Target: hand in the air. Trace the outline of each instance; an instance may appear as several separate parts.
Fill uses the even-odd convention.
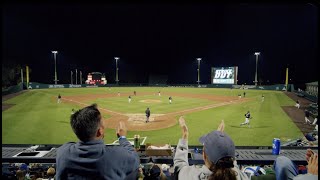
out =
[[[185,122],[184,118],[181,116],[179,119],[179,123],[182,130],[182,138],[188,140],[188,129]]]
[[[126,136],[127,134],[127,130],[126,126],[124,122],[120,121],[118,127],[117,128],[117,132],[116,130],[117,136],[121,137],[119,136]]]

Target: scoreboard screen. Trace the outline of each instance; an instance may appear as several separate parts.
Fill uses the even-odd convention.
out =
[[[212,80],[212,84],[237,84],[237,81],[238,67],[236,66],[232,67],[212,67],[211,72]]]

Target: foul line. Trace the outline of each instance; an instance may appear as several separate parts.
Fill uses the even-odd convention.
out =
[[[206,110],[212,108],[221,106],[226,105],[233,104],[236,102],[232,101],[230,102],[225,102],[217,104],[213,104],[205,106],[193,108],[192,109],[188,109],[176,112],[174,112],[166,114],[164,115],[168,115],[179,114],[185,112],[197,110]],[[236,99],[235,101],[237,101]]]
[[[103,108],[100,107],[98,108],[108,112],[119,115],[123,115],[126,116],[124,114],[113,111]],[[61,99],[73,102],[87,106],[89,106],[89,104],[87,104],[77,101],[69,99],[63,98]]]
[[[212,108],[221,106],[226,105],[232,104],[235,102],[233,101],[229,102],[224,102],[222,103],[209,105],[195,108],[183,110],[181,111],[169,113],[162,115],[164,116],[176,114],[179,114],[185,112],[197,110],[206,110]],[[100,107],[98,108],[103,110],[114,114],[126,116],[125,114],[121,113],[120,113],[113,111],[103,108]],[[63,98],[61,99],[73,102],[87,106],[90,104],[87,104],[77,101],[69,99]],[[237,101],[236,99],[235,101]]]

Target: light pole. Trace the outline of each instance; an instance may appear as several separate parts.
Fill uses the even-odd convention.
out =
[[[71,70],[71,84],[73,84],[73,72]]]
[[[117,61],[121,58],[117,57],[114,57],[114,58],[116,61],[116,83],[118,84],[119,81],[118,76],[118,67],[117,63],[118,65]]]
[[[77,69],[75,70],[76,72],[76,85],[77,83]]]
[[[82,71],[80,71],[80,84],[82,84]]]
[[[57,77],[56,64],[56,53],[57,55],[58,51],[50,51],[52,52],[54,56],[55,66],[55,81],[54,79],[55,83],[56,84],[57,84],[57,80],[58,82]]]
[[[255,80],[255,86],[257,86],[257,81],[258,83],[257,78],[257,67],[258,61],[258,57],[260,54],[260,52],[255,52],[254,56],[255,54],[256,56],[256,67]]]
[[[197,58],[198,63],[198,67],[197,72],[198,70],[198,82],[197,80],[199,86],[200,84],[200,61],[203,59],[201,58]]]

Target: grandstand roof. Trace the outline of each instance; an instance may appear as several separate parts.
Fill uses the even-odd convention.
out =
[[[307,83],[305,84],[307,85],[314,85],[318,86],[318,81],[313,82]]]

